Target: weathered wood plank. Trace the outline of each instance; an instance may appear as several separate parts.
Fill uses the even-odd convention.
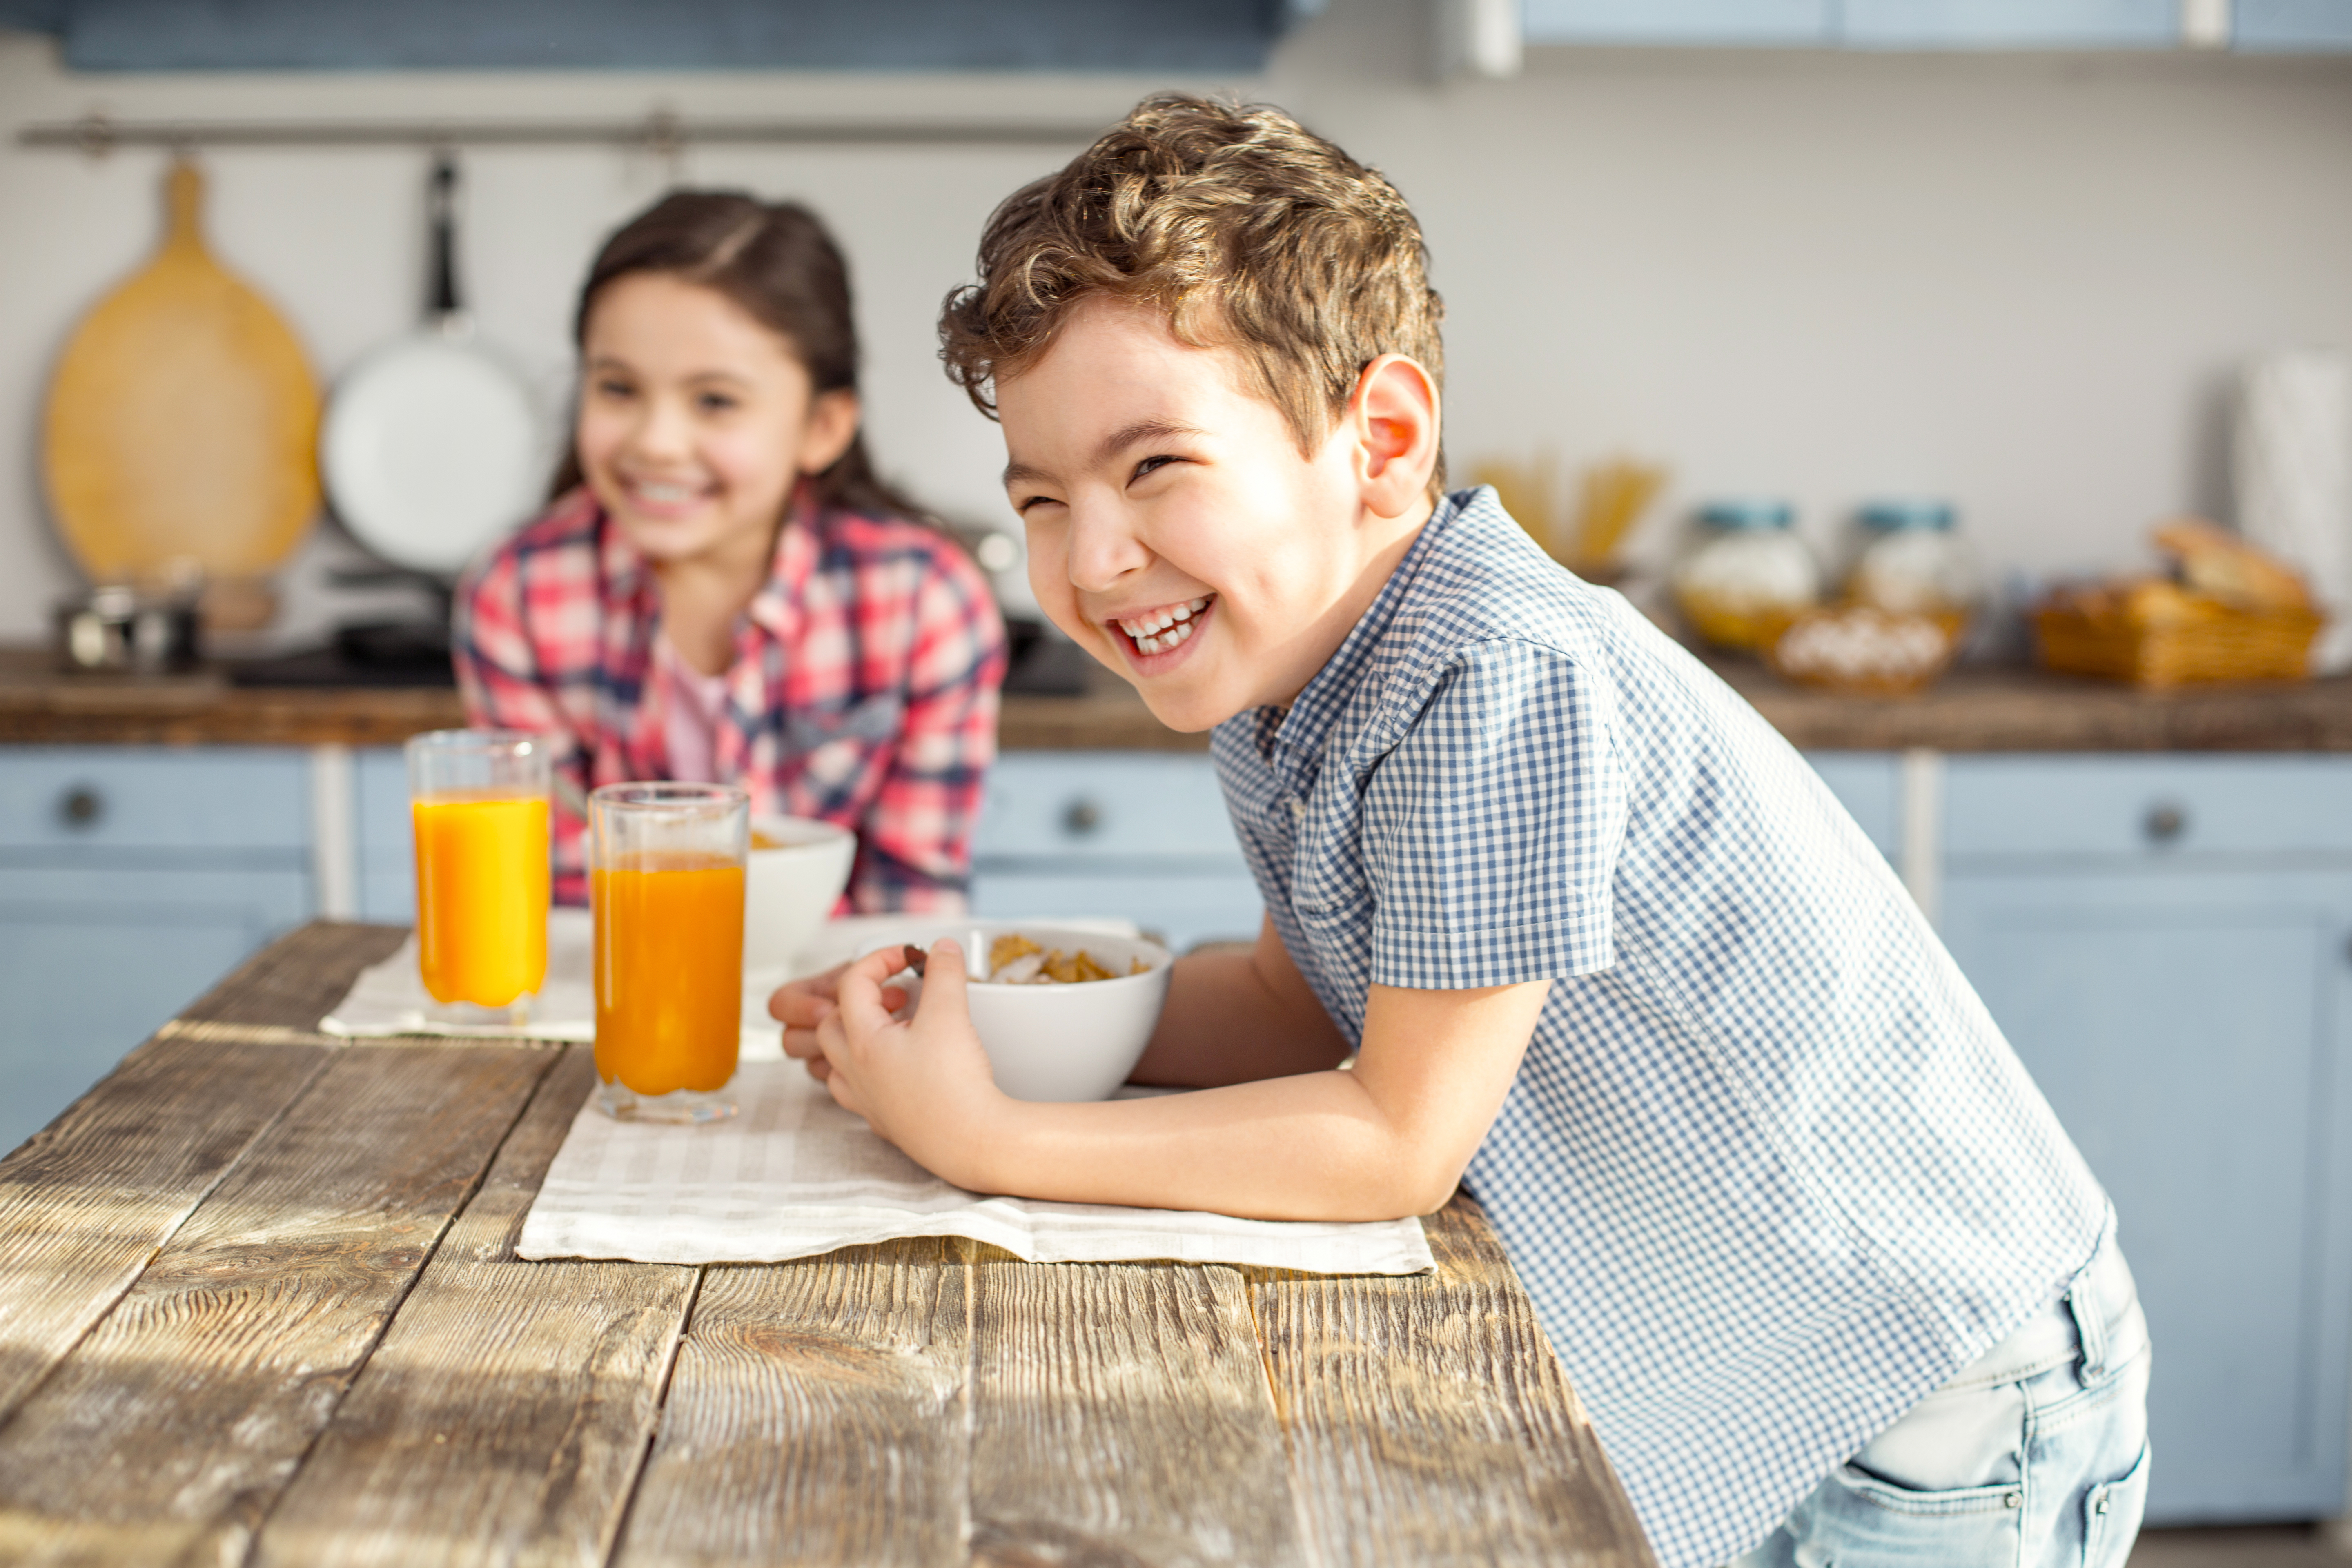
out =
[[[676,1363],[664,1415],[614,1560],[620,1567],[712,1563],[909,1565],[962,1563],[968,1527],[970,1316],[968,1243],[922,1238],[765,1268],[712,1267],[706,1275]]]
[[[513,1248],[526,1214],[577,1111],[596,1083],[593,1055],[584,1046],[569,1050],[543,1081],[477,1195],[455,1222],[261,1533],[254,1561],[262,1564],[324,1563],[601,1564],[605,1560],[660,1408],[662,1385],[698,1278],[694,1268],[604,1262],[519,1261]]]
[[[1563,1568],[1631,1568],[1655,1561],[1495,1234],[1472,1199],[1460,1195],[1426,1224],[1438,1267],[1432,1277],[1402,1279],[1330,1279],[1260,1271],[1249,1287],[1317,1562],[1333,1564],[1542,1564]]]
[[[1036,1266],[996,1256],[975,1266],[972,1479],[973,1562],[997,1568],[1053,1564],[1120,1565],[1276,1564],[1306,1562],[1285,1452],[1241,1274],[1230,1268],[1181,1266]]]
[[[310,1087],[330,1059],[325,1049],[152,1041],[136,1051],[58,1120],[0,1162],[0,1422],[97,1323],[258,1135]]]
[[[310,1091],[250,1148],[108,1315],[0,1427],[0,1557],[14,1563],[241,1560],[259,1522],[329,1417],[454,1214],[470,1194],[553,1057],[503,1049],[390,1048],[333,1054]]]
[[[201,998],[182,1011],[173,1024],[252,1026],[305,1033],[315,1030],[320,1018],[343,997],[361,970],[391,955],[404,939],[405,927],[316,921],[288,933],[255,955]]]

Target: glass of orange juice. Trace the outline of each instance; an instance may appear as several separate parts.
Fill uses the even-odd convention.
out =
[[[422,979],[444,1022],[525,1025],[531,999],[545,982],[550,889],[550,747],[545,738],[510,731],[440,731],[414,736],[406,744],[416,874],[417,932]]]
[[[590,873],[596,1011],[594,1058],[603,1086],[599,1102],[609,1114],[626,1120],[697,1122],[731,1117],[737,1106],[725,1089],[736,1070],[740,1034],[745,873],[749,832],[748,795],[736,786],[689,783],[635,783],[602,786],[589,801]]]

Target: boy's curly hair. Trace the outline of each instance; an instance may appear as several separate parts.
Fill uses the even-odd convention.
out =
[[[1015,192],[991,215],[978,251],[978,282],[950,291],[939,326],[946,371],[982,412],[995,417],[995,387],[1042,356],[1074,306],[1095,295],[1124,300],[1164,311],[1178,340],[1192,346],[1235,348],[1260,394],[1282,413],[1305,455],[1327,437],[1366,364],[1384,353],[1410,355],[1443,384],[1442,300],[1427,281],[1423,236],[1406,202],[1383,177],[1278,110],[1171,92],[1152,95],[1066,167]],[[1430,489],[1443,492],[1442,456]]]

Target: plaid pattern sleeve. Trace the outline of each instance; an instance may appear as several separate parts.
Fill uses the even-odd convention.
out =
[[[1552,984],[1512,1087],[1464,1177],[1497,1227],[1665,1568],[1709,1568],[1752,1546],[1848,1455],[2063,1289],[2113,1219],[2098,1184],[1893,871],[1799,754],[1720,680],[1613,595],[1585,585],[1548,560],[1483,489],[1441,505],[1363,619],[1287,710],[1258,710],[1219,725],[1212,748],[1227,804],[1276,930],[1336,1023],[1360,1039],[1371,985],[1455,990],[1549,977]]]

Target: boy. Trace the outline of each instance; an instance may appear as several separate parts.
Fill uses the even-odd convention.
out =
[[[963,1005],[961,961],[940,963],[912,1019],[894,1021],[879,987],[899,961],[879,954],[777,996],[788,1043],[845,1104],[934,1172],[973,1190],[1307,1220],[1425,1213],[1466,1183],[1496,1225],[1664,1563],[2121,1563],[2136,1531],[2144,1481],[2146,1337],[2105,1197],[1887,866],[1791,748],[1711,674],[1622,603],[1553,566],[1483,491],[1442,490],[1439,312],[1412,215],[1387,183],[1279,113],[1170,95],[1150,100],[1066,169],[1010,197],[986,227],[978,285],[950,296],[940,327],[949,371],[1002,424],[1040,604],[1177,729],[1209,729],[1226,802],[1267,904],[1254,952],[1183,958],[1138,1079],[1202,1092],[1105,1104],[1021,1104],[995,1091]]]

